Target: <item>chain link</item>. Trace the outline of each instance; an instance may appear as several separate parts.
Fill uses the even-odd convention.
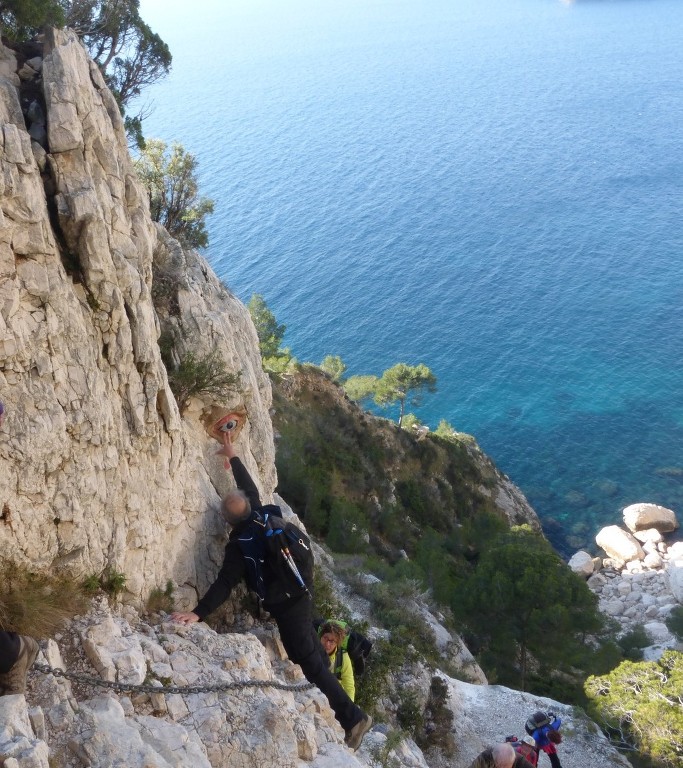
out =
[[[311,683],[286,684],[278,681],[258,680],[235,681],[203,685],[186,685],[156,686],[148,683],[138,684],[110,681],[74,672],[69,672],[59,668],[53,668],[46,664],[34,663],[33,668],[42,673],[64,678],[90,686],[106,688],[118,692],[129,692],[175,694],[192,694],[214,692],[223,692],[248,688],[273,688],[285,691],[304,691],[316,687]]]

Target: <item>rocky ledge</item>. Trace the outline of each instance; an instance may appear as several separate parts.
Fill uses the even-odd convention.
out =
[[[624,528],[614,525],[603,528],[596,536],[596,544],[605,552],[605,557],[595,557],[584,551],[578,551],[568,562],[574,571],[586,577],[588,585],[598,596],[601,610],[618,621],[625,633],[640,625],[644,627],[653,645],[646,651],[645,658],[657,658],[665,648],[683,648],[666,626],[666,620],[674,609],[683,603],[683,541],[668,542],[665,537],[679,527],[675,512],[655,504],[633,504],[623,510]]]

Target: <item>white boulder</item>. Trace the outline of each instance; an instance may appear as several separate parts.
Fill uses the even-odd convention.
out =
[[[644,565],[649,568],[654,569],[658,569],[662,567],[663,561],[660,555],[656,552],[651,552],[646,555],[643,561]]]
[[[147,671],[146,660],[139,641],[136,637],[124,637],[119,625],[113,618],[109,617],[103,621],[88,628],[83,637],[83,647],[88,657],[95,667],[105,680],[139,684],[144,681]]]
[[[663,539],[662,533],[655,528],[646,528],[648,529],[639,530],[632,532],[635,538],[642,543],[650,542],[654,544],[660,543]]]
[[[683,604],[683,558],[682,558],[669,562],[667,570],[670,590],[677,601]]]
[[[624,563],[636,559],[641,560],[646,556],[639,542],[635,539],[633,535],[615,525],[604,527],[596,536],[596,542],[607,554],[611,559]]]
[[[669,642],[672,638],[672,637],[665,623],[658,621],[653,621],[645,624],[644,627],[645,631],[652,640],[654,644],[664,644]]]
[[[572,571],[587,578],[593,574],[594,570],[594,566],[593,557],[588,553],[582,550],[578,550],[569,560],[568,565]]]
[[[678,528],[679,526],[675,513],[671,510],[655,504],[645,503],[638,503],[626,507],[623,511],[623,517],[625,525],[632,531],[636,531],[654,528],[661,532],[669,532]]]

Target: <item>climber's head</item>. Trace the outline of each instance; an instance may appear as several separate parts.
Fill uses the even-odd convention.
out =
[[[492,753],[496,768],[512,768],[515,761],[516,755],[514,748],[508,743],[493,746]]]
[[[251,512],[250,504],[248,498],[244,492],[240,490],[233,490],[226,495],[222,503],[222,513],[224,518],[230,525],[234,526],[247,519]]]

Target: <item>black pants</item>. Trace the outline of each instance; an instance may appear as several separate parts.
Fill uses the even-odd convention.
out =
[[[5,674],[10,670],[17,660],[20,649],[20,644],[19,637],[16,633],[0,631],[0,674]]]
[[[307,680],[317,686],[326,697],[340,724],[347,731],[363,719],[365,715],[360,708],[353,703],[341,686],[337,678],[330,670],[329,659],[312,624],[312,601],[307,595],[290,605],[271,606],[267,608],[277,623],[282,643],[291,661],[300,666]]]
[[[546,753],[550,761],[552,768],[562,768],[557,752],[551,753]]]

